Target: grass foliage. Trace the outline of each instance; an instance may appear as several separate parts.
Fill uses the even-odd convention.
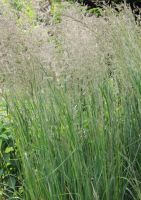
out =
[[[11,118],[14,135],[21,163],[21,172],[23,179],[23,187],[24,191],[21,199],[30,200],[46,199],[53,200],[63,200],[67,199],[72,200],[131,200],[141,200],[141,194],[141,105],[141,70],[140,66],[141,60],[140,49],[141,51],[140,31],[136,25],[131,13],[127,8],[122,12],[118,14],[107,10],[104,17],[97,22],[95,17],[89,18],[81,15],[77,9],[72,8],[65,13],[61,23],[56,25],[55,34],[51,37],[50,41],[56,41],[54,56],[49,66],[47,62],[42,63],[32,58],[33,71],[29,70],[32,77],[32,92],[26,88],[21,92],[19,88],[13,88],[8,91],[8,106]],[[43,74],[39,80],[39,73]]]

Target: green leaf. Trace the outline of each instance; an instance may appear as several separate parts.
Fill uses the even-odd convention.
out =
[[[0,169],[0,178],[2,176],[4,172],[3,169]]]
[[[15,188],[16,181],[15,177],[11,177],[11,175],[8,180],[8,186],[13,189]]]
[[[5,149],[5,153],[9,153],[15,150],[14,149],[13,147],[8,147]]]
[[[4,192],[0,190],[0,195],[2,198],[3,193]]]
[[[9,137],[5,134],[1,134],[0,137],[0,138],[5,139],[7,140],[8,138]]]

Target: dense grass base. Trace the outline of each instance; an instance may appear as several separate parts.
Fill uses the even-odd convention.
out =
[[[25,199],[60,199],[78,199],[82,200],[89,199],[105,199],[109,200],[128,199],[141,199],[140,182],[140,176],[141,170],[140,166],[141,156],[141,146],[140,123],[141,117],[140,108],[141,104],[140,99],[140,85],[136,83],[138,80],[134,79],[138,93],[132,88],[127,90],[120,85],[115,79],[106,77],[104,81],[97,86],[91,83],[88,91],[84,94],[73,94],[73,99],[70,93],[49,84],[48,89],[41,93],[39,89],[35,93],[36,95],[31,98],[26,96],[22,99],[18,98],[13,99],[12,110],[13,123],[15,127],[15,137],[22,160],[22,166],[24,177]]]

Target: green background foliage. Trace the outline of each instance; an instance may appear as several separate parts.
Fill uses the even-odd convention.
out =
[[[7,114],[6,107],[4,101],[1,100],[0,111],[0,199],[2,199],[4,198],[8,200],[15,198],[17,198],[21,196],[23,192],[23,189],[21,180],[20,167],[20,163],[17,154],[17,150],[15,142],[13,138],[13,130],[12,125],[10,121],[9,115]]]

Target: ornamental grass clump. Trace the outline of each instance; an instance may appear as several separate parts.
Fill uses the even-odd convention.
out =
[[[14,136],[19,154],[21,159],[21,172],[23,176],[23,199],[32,200],[40,199],[77,200],[117,200],[122,199],[127,200],[132,199],[137,200],[141,199],[141,169],[140,165],[141,159],[141,95],[141,71],[140,67],[141,59],[140,52],[141,48],[140,31],[135,23],[131,13],[127,8],[122,12],[117,14],[112,11],[107,10],[105,14],[105,19],[101,17],[101,27],[95,18],[88,18],[79,13],[77,8],[74,12],[73,8],[65,13],[61,23],[56,27],[58,28],[55,37],[52,41],[56,43],[56,51],[54,51],[54,58],[49,68],[33,59],[33,63],[40,69],[43,75],[43,80],[41,83],[38,78],[39,71],[32,70],[32,94],[27,89],[21,93],[19,88],[10,90],[7,101],[14,131]],[[52,78],[51,67],[54,67],[55,78]],[[73,18],[69,17],[69,12],[73,12]]]

